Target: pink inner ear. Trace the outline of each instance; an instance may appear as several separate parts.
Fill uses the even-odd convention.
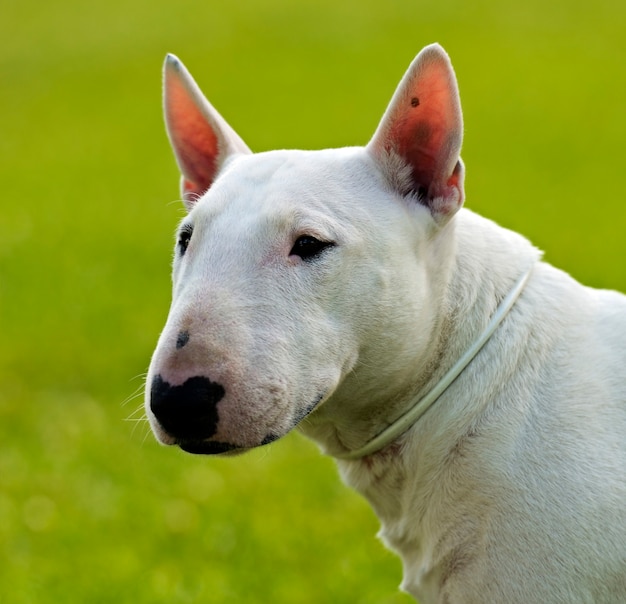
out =
[[[460,134],[460,127],[458,115],[455,110],[454,90],[450,85],[449,72],[440,62],[429,62],[423,66],[404,100],[404,106],[398,108],[398,119],[394,120],[390,135],[396,146],[396,151],[407,160],[412,167],[415,183],[423,187],[428,191],[448,185],[456,185],[458,180],[454,172],[456,166]]]
[[[219,150],[217,137],[194,99],[182,81],[178,73],[170,74],[165,83],[165,108],[169,134],[185,181],[184,188],[188,192],[200,195],[206,191],[214,180],[216,169],[216,160]]]

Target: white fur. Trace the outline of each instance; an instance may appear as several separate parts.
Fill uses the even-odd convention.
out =
[[[218,426],[204,441],[226,443],[239,452],[285,434],[296,426],[331,455],[360,447],[404,412],[409,400],[430,389],[482,331],[499,302],[531,263],[537,262],[524,293],[485,347],[428,412],[399,439],[381,451],[358,461],[338,461],[343,479],[369,499],[382,524],[381,539],[403,558],[405,590],[426,603],[626,603],[626,296],[587,288],[539,259],[540,253],[522,237],[460,207],[463,199],[463,167],[458,157],[463,124],[453,71],[442,48],[432,45],[420,54],[405,76],[369,147],[314,151],[276,151],[252,155],[203,97],[182,65],[171,57],[166,68],[166,96],[182,95],[182,105],[166,101],[168,128],[183,176],[183,187],[193,232],[185,255],[176,254],[172,308],[151,364],[148,384],[159,376],[175,387],[198,375],[222,385],[225,393],[217,404]],[[295,241],[304,235],[335,244],[313,259],[304,260],[291,252]],[[152,412],[149,391],[146,408],[158,439],[169,445],[186,439],[166,431]],[[208,173],[197,174],[205,148],[212,149]],[[188,106],[200,107],[201,118],[187,120]],[[188,343],[176,346],[178,334],[188,333]],[[207,145],[194,143],[205,127]]]

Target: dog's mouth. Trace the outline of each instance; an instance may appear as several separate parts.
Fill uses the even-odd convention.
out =
[[[211,441],[193,440],[178,440],[175,444],[182,450],[188,453],[198,455],[211,455],[234,454],[245,452],[247,449],[228,443]]]
[[[279,433],[270,432],[258,443],[242,445],[204,438],[199,434],[189,435],[185,436],[181,434],[172,434],[168,432],[156,421],[153,427],[159,441],[164,444],[177,446],[183,451],[190,454],[211,456],[224,455],[224,456],[241,454],[251,449],[267,445],[279,439],[283,434]],[[316,400],[293,419],[292,428],[294,428],[318,406],[325,399],[325,395],[319,395]]]

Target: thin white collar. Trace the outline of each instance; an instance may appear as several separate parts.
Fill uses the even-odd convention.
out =
[[[534,263],[519,279],[497,308],[489,323],[479,337],[458,361],[426,395],[417,401],[400,417],[371,440],[358,449],[337,454],[332,456],[340,459],[355,460],[376,452],[389,444],[411,427],[438,399],[462,372],[478,353],[489,339],[514,305],[524,288],[534,267]]]

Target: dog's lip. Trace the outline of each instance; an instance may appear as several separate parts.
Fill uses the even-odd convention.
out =
[[[182,450],[188,453],[198,455],[214,455],[243,452],[245,449],[231,444],[217,441],[193,440],[177,440],[175,444]]]

